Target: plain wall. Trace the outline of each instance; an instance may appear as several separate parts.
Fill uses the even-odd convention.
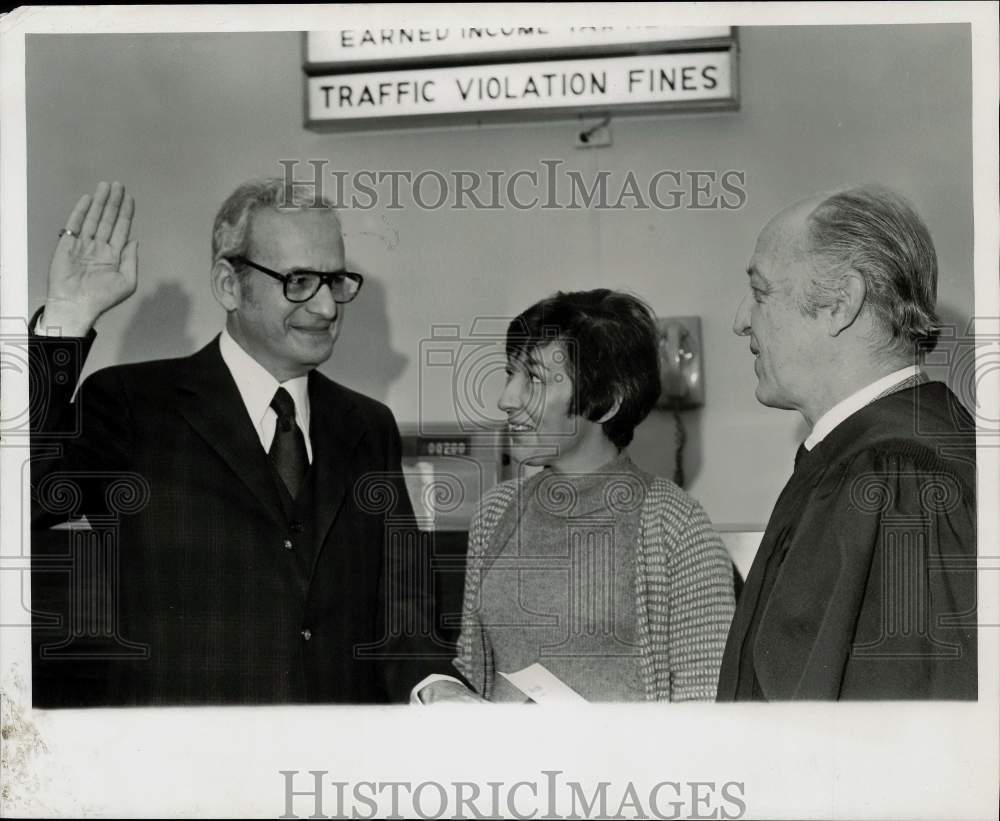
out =
[[[882,181],[909,196],[930,227],[940,256],[939,304],[945,317],[963,326],[973,313],[970,35],[968,25],[739,28],[740,109],[734,112],[614,118],[612,147],[582,151],[573,148],[578,125],[568,122],[337,134],[304,130],[301,34],[29,35],[27,49],[30,305],[41,306],[51,246],[73,203],[100,179],[120,179],[137,198],[134,234],[140,241],[139,293],[103,318],[87,371],[110,364],[190,353],[210,341],[224,319],[209,290],[211,221],[220,202],[242,179],[280,172],[279,159],[324,159],[340,170],[542,170],[541,159],[560,159],[589,179],[607,169],[613,191],[630,170],[642,182],[660,170],[744,170],[747,201],[739,210],[420,210],[349,211],[343,214],[349,262],[368,276],[362,297],[348,308],[343,334],[324,373],[388,403],[402,423],[454,419],[454,391],[429,389],[420,354],[435,325],[459,325],[466,334],[474,317],[510,317],[554,290],[605,286],[629,289],[644,297],[659,315],[699,315],[702,320],[706,405],[686,414],[688,487],[717,523],[763,524],[791,468],[792,455],[806,432],[798,414],[761,407],[754,398],[755,378],[747,341],[731,334],[733,314],[746,289],[745,269],[757,231],[777,209],[803,195],[853,182]],[[672,417],[656,410],[638,431],[631,453],[639,464],[662,475],[672,475],[674,432]],[[495,400],[496,378],[480,384],[487,404]]]

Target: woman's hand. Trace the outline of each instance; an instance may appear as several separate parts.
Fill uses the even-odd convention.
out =
[[[484,699],[457,681],[437,680],[427,685],[418,692],[417,696],[423,704],[449,703],[487,703]]]
[[[81,197],[66,222],[66,229],[59,238],[50,266],[43,322],[46,328],[58,328],[67,336],[85,336],[101,315],[133,294],[137,284],[137,242],[128,239],[134,212],[134,201],[121,184],[100,182],[94,194]]]

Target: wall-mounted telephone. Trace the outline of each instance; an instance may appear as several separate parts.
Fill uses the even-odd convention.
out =
[[[700,317],[694,316],[661,318],[657,319],[659,334],[658,344],[660,357],[661,393],[657,408],[686,409],[703,406],[704,394],[702,367]]]

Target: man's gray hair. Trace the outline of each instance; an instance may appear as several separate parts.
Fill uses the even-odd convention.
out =
[[[939,322],[936,311],[937,259],[931,236],[925,224],[906,200],[895,192],[879,186],[865,185],[833,194],[821,202],[807,219],[806,250],[820,261],[818,273],[805,295],[803,309],[813,317],[819,309],[833,304],[847,270],[853,269],[863,277],[866,288],[865,303],[893,341],[891,347],[901,353],[913,353],[917,342],[932,345],[939,331]]]
[[[340,223],[333,205],[312,186],[301,183],[293,184],[280,176],[251,180],[240,185],[223,203],[214,220],[212,238],[212,251],[213,263],[225,257],[246,256],[249,250],[250,228],[253,214],[260,208],[290,209],[318,208],[328,210],[339,233]]]

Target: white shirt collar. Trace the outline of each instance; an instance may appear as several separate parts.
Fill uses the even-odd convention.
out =
[[[919,365],[910,365],[887,375],[857,391],[835,405],[819,418],[804,443],[806,449],[810,451],[840,424],[853,414],[893,387],[919,374]]]
[[[311,442],[309,432],[310,408],[308,398],[308,375],[297,377],[280,383],[232,338],[227,329],[223,328],[219,340],[220,353],[234,380],[263,446],[265,450],[269,450],[276,423],[276,414],[269,406],[279,386],[287,390],[295,403],[297,424],[304,434],[308,457],[312,460]]]

